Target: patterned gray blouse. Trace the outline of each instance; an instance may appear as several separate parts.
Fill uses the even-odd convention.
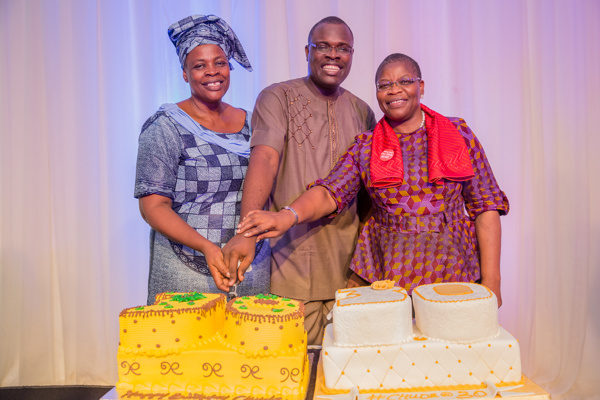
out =
[[[139,198],[152,194],[162,195],[171,199],[173,210],[188,224],[208,240],[221,247],[235,235],[235,229],[239,219],[243,181],[248,164],[248,154],[250,135],[250,116],[247,112],[245,125],[239,132],[223,134],[211,131],[197,123],[174,104],[165,104],[144,123],[139,139],[139,144],[134,197]],[[161,264],[180,262],[192,270],[210,276],[203,253],[168,239],[162,236],[162,242],[168,241],[170,249],[176,256],[155,253],[168,251],[162,246],[152,246],[150,277],[150,285],[168,274],[165,265],[156,265],[157,257],[161,259]],[[177,289],[154,283],[160,287],[169,291]]]

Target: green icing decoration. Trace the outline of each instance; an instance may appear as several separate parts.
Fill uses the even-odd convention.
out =
[[[233,303],[237,304],[241,304],[244,303],[240,300],[237,300]]]
[[[292,299],[286,298],[282,298],[282,301],[287,302],[285,301],[289,301]]]
[[[169,309],[174,307],[171,305],[166,305],[164,308]]]
[[[277,309],[273,308],[272,311],[278,313],[276,312],[281,312],[284,310],[282,309]]]
[[[135,310],[144,310],[144,306],[138,306],[140,307],[136,307]]]
[[[172,301],[183,302],[189,302],[197,300],[205,299],[207,297],[202,294],[197,292],[192,292],[192,293],[180,295],[176,295],[171,298]]]
[[[250,298],[249,296],[243,296],[242,299],[247,300],[251,299]]]
[[[247,309],[247,306],[243,305],[238,308],[240,309]]]
[[[295,304],[291,303],[286,304],[290,307],[295,307]]]
[[[193,305],[196,304],[192,301],[189,301],[188,303],[189,305]]]

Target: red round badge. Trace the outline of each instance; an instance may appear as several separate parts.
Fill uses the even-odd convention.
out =
[[[385,149],[380,155],[380,157],[379,157],[381,161],[387,161],[391,159],[394,155],[394,151],[390,149]]]

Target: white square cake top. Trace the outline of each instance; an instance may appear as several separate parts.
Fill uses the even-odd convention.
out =
[[[340,307],[365,304],[388,303],[393,302],[402,302],[408,300],[408,295],[405,289],[398,287],[394,287],[389,289],[377,290],[374,289],[369,286],[364,286],[355,288],[341,289],[336,292],[336,306]]]

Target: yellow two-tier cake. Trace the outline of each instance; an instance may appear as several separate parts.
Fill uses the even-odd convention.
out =
[[[120,341],[118,353],[119,377],[117,389],[121,397],[132,397],[147,394],[170,396],[174,394],[182,398],[196,398],[192,395],[247,396],[261,398],[304,399],[309,376],[306,346],[306,334],[303,324],[303,303],[273,295],[261,295],[236,298],[227,303],[224,294],[205,294],[193,293],[164,293],[157,296],[155,305],[124,309],[120,315]]]

